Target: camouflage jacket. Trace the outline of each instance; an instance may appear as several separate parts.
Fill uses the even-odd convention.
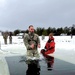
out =
[[[23,40],[25,45],[28,51],[29,50],[37,50],[37,45],[40,44],[40,40],[38,35],[34,33],[34,35],[33,36],[28,33],[29,34],[25,33],[24,38]],[[30,45],[33,44],[35,45],[34,49],[31,48]]]

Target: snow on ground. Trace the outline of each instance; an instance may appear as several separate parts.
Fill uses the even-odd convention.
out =
[[[22,40],[21,36],[13,36],[12,44],[9,44],[9,39],[8,40],[7,44],[8,43],[6,46],[4,43],[3,37],[1,35],[0,37],[0,44],[1,52],[6,53],[19,54],[24,54],[26,52],[26,48],[23,42],[23,38]],[[72,40],[70,36],[54,36],[55,40],[55,51],[58,52],[58,50],[63,50],[67,51],[65,50],[71,51],[75,51],[75,45],[74,47],[75,43],[75,36],[73,36]],[[47,40],[48,40],[48,36],[46,36],[44,40],[41,40],[41,36],[38,38],[40,38],[41,46],[41,48],[37,50],[39,50],[43,49],[45,45]]]

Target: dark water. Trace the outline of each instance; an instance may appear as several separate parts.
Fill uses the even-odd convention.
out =
[[[10,75],[75,75],[75,65],[64,61],[63,60],[59,60],[59,59],[52,57],[48,57],[50,58],[37,62],[39,61],[31,61],[31,63],[32,64],[28,65],[26,63],[22,58],[22,56],[12,56],[10,57],[6,57],[6,59],[10,73]]]

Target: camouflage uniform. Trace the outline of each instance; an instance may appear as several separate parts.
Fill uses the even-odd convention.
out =
[[[12,44],[12,33],[10,31],[9,36],[9,43]]]
[[[37,49],[37,45],[40,44],[40,40],[38,35],[34,33],[33,35],[29,33],[27,35],[25,32],[24,39],[24,43],[27,49],[27,57],[32,57],[30,58],[35,57],[39,57],[39,54]],[[34,49],[31,48],[30,45],[33,44],[35,45]]]
[[[4,43],[7,44],[8,33],[6,32],[4,32],[3,35]]]
[[[12,36],[9,36],[9,43],[12,44]]]
[[[42,40],[46,39],[45,38],[44,34],[43,36],[42,34]]]

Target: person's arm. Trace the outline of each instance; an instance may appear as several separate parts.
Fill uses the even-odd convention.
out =
[[[47,43],[46,43],[44,48],[47,49]]]
[[[40,47],[40,40],[38,34],[37,36],[37,45],[39,49]]]
[[[52,41],[49,39],[48,40],[46,43],[44,48],[47,49],[51,46],[48,44]]]
[[[50,48],[50,44],[47,40],[47,42],[44,48],[47,50],[51,49]]]
[[[25,45],[28,51],[29,49],[30,51],[31,47],[28,42],[28,34],[26,34],[25,33],[24,38],[23,40]]]

